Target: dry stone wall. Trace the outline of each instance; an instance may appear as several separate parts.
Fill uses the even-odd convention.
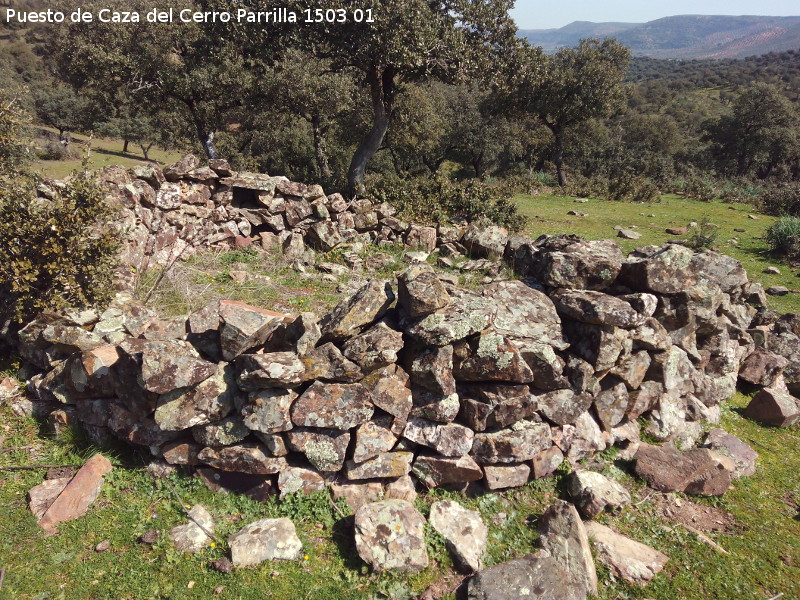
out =
[[[122,294],[105,313],[42,314],[18,334],[37,413],[57,422],[79,422],[95,440],[121,438],[172,464],[194,467],[213,484],[236,475],[254,493],[309,491],[334,485],[346,496],[348,486],[360,486],[373,497],[409,494],[410,477],[427,487],[462,486],[480,480],[490,489],[511,487],[551,474],[565,460],[574,463],[618,443],[629,457],[639,449],[641,427],[653,438],[689,448],[699,439],[703,422],[719,422],[720,406],[740,385],[759,389],[746,414],[778,427],[800,419],[796,394],[800,389],[800,315],[778,315],[766,309],[765,293],[733,258],[709,252],[697,253],[678,245],[642,248],[625,257],[614,241],[587,241],[573,236],[511,237],[504,229],[463,224],[434,228],[403,224],[389,207],[324,195],[322,189],[264,175],[232,173],[221,162],[198,168],[191,157],[160,171],[155,167],[106,171],[109,194],[123,203],[130,232],[126,250],[128,265],[163,261],[178,248],[197,248],[215,244],[281,246],[288,251],[329,250],[351,241],[398,242],[439,252],[442,257],[465,254],[475,261],[505,260],[523,279],[494,281],[475,292],[442,280],[428,264],[413,265],[391,281],[372,279],[323,317],[282,314],[228,300],[215,301],[186,318],[164,320]]]

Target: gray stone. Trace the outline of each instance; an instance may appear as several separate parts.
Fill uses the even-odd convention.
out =
[[[317,428],[298,428],[287,432],[286,436],[289,447],[296,452],[302,452],[314,468],[320,471],[333,472],[341,470],[344,464],[345,458],[351,435],[349,432],[335,429]]]
[[[532,600],[586,600],[586,592],[570,583],[567,571],[556,559],[546,555],[529,555],[522,558],[512,560],[484,569],[469,581],[467,592],[467,600],[518,600],[523,597]]]
[[[298,493],[308,494],[314,492],[323,491],[326,487],[326,481],[317,471],[299,467],[289,467],[278,474],[278,483],[281,499],[289,494]]]
[[[446,306],[450,303],[450,296],[432,268],[426,264],[420,264],[408,268],[398,276],[398,304],[413,318],[423,316]]]
[[[279,388],[272,388],[255,391],[249,394],[247,402],[242,406],[241,411],[244,425],[251,430],[269,434],[290,430],[293,426],[290,414],[291,405],[297,397],[297,393],[293,391]]]
[[[472,448],[474,433],[468,428],[454,423],[442,424],[411,417],[403,433],[404,438],[431,448],[442,456],[455,457],[468,454]]]
[[[714,451],[727,456],[733,460],[735,467],[734,474],[734,478],[738,478],[753,475],[756,470],[756,462],[758,455],[750,446],[735,436],[721,429],[713,429],[707,433],[704,445]]]
[[[201,504],[195,504],[188,513],[190,518],[188,523],[177,525],[170,530],[169,536],[178,550],[191,553],[197,553],[204,549],[208,546],[212,539],[207,533],[214,534],[214,522],[210,513]]]
[[[598,587],[598,581],[586,531],[575,507],[571,504],[557,499],[556,502],[547,509],[538,522],[538,531],[542,536],[540,543],[544,549],[566,569],[570,584],[588,594],[597,595]]]
[[[344,340],[358,334],[367,326],[381,318],[386,312],[394,301],[395,297],[391,287],[386,283],[379,280],[371,280],[359,289],[353,296],[340,302],[320,323],[322,333],[325,340]]]
[[[411,470],[411,464],[414,456],[412,452],[402,451],[394,451],[381,454],[374,458],[358,463],[351,461],[346,462],[345,474],[348,479],[354,480],[384,478],[392,478],[401,477],[408,474]]]
[[[254,566],[268,560],[300,560],[302,551],[302,544],[296,534],[294,523],[286,518],[262,519],[249,524],[228,539],[233,564],[241,567]]]
[[[305,380],[305,365],[294,352],[273,352],[262,354],[247,354],[239,356],[236,360],[237,369],[239,373],[237,381],[241,389],[247,391],[276,387],[285,388],[296,387]]]
[[[360,557],[376,571],[396,570],[409,571],[418,571],[427,567],[429,562],[424,537],[425,518],[409,503],[396,498],[363,505],[355,514],[355,544]]]
[[[549,294],[560,315],[572,319],[589,324],[604,325],[626,328],[634,328],[643,324],[646,317],[637,311],[625,300],[598,291],[561,289]]]
[[[483,471],[473,458],[467,455],[458,457],[446,457],[421,454],[416,458],[412,467],[413,473],[423,484],[429,488],[455,483],[461,483],[480,480],[483,476]]]
[[[494,490],[516,487],[520,487],[526,484],[529,478],[531,469],[526,463],[514,464],[487,465],[483,468],[486,488]]]
[[[596,472],[584,470],[576,470],[568,478],[568,492],[581,513],[588,519],[592,519],[607,510],[612,511],[630,504],[631,500],[630,493],[619,483]]]
[[[343,430],[349,429],[370,420],[374,411],[369,392],[360,384],[327,384],[316,380],[301,396],[294,401],[291,408],[291,418],[294,425],[313,427],[328,427]]]
[[[624,536],[597,522],[588,522],[585,527],[599,560],[608,567],[615,576],[635,585],[647,585],[663,568],[669,559],[666,555],[646,545]]]
[[[394,330],[384,322],[380,322],[363,333],[348,340],[343,347],[343,355],[360,366],[364,371],[369,372],[396,362],[398,358],[398,354],[403,347],[403,339],[402,332]]]
[[[154,415],[155,422],[163,431],[176,431],[221,420],[233,410],[236,388],[232,365],[220,362],[216,367],[216,374],[191,388],[181,388],[160,396]]]
[[[496,432],[475,434],[471,455],[476,461],[482,464],[511,463],[520,462],[534,458],[540,452],[548,448],[552,445],[549,426],[543,423],[521,421],[508,428]]]
[[[219,302],[219,315],[222,321],[220,332],[220,340],[224,360],[231,360],[250,349],[257,347],[267,341],[275,330],[290,318],[285,315],[251,306],[241,302],[224,300]]]
[[[455,501],[444,500],[435,502],[431,506],[429,519],[431,526],[445,538],[448,548],[453,555],[456,563],[468,571],[479,571],[483,566],[482,558],[485,552],[488,538],[488,529],[483,522],[478,512],[466,509]]]

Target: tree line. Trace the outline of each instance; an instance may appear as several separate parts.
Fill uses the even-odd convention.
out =
[[[704,181],[730,180],[743,189],[767,183],[795,188],[800,178],[800,125],[797,52],[787,52],[737,61],[683,61],[631,60],[629,51],[614,40],[588,40],[548,55],[517,37],[509,0],[363,0],[338,2],[336,7],[373,9],[376,23],[303,23],[257,27],[248,24],[192,23],[121,25],[95,23],[26,30],[26,42],[12,40],[3,47],[12,59],[1,76],[4,88],[15,82],[29,86],[29,101],[39,120],[61,131],[93,131],[138,144],[145,155],[151,145],[196,149],[210,158],[224,156],[238,168],[278,173],[356,193],[375,180],[409,180],[434,177],[550,183],[577,192],[632,200],[651,199],[660,191],[684,191],[702,196]],[[240,0],[197,0],[197,10],[233,10],[243,4]],[[245,1],[250,10],[267,11],[278,5],[269,0]],[[145,0],[125,1],[126,10],[147,10]],[[304,2],[302,8],[327,8],[330,3]]]

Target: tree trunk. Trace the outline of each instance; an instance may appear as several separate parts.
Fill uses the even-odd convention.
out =
[[[315,154],[318,172],[322,178],[329,178],[332,174],[325,148],[325,143],[324,136],[327,128],[322,126],[320,115],[313,115],[311,122],[313,131],[313,135]]]
[[[188,107],[192,116],[198,138],[208,159],[218,159],[219,157],[214,144],[214,131],[209,132],[205,120],[200,118],[192,102],[184,101]]]
[[[373,110],[373,123],[371,129],[355,151],[348,172],[348,185],[349,193],[354,196],[364,192],[364,180],[367,163],[381,147],[389,126],[395,93],[395,69],[386,67],[381,73],[376,65],[367,74],[367,80],[370,86]]]
[[[129,140],[125,139],[123,141],[123,147],[122,152],[124,153],[128,153]]]
[[[149,160],[149,152],[153,144],[152,143],[147,145],[140,144],[143,154],[143,156],[145,160]]]
[[[563,132],[559,129],[551,129],[555,138],[555,142],[553,156],[553,161],[556,167],[557,175],[559,186],[563,188],[567,185],[566,172],[565,174],[564,161]]]

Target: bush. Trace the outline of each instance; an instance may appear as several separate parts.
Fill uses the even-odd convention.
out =
[[[506,186],[492,186],[480,181],[454,182],[440,178],[421,178],[412,180],[393,180],[383,179],[370,186],[369,196],[375,203],[388,202],[410,219],[418,222],[443,223],[454,217],[462,217],[470,221],[486,219],[516,232],[524,227],[526,220],[518,211],[518,207],[512,199],[512,194]]]
[[[35,197],[32,181],[22,178],[0,181],[0,271],[0,323],[11,322],[21,323],[44,309],[58,310],[69,306],[84,307],[99,305],[111,297],[114,264],[118,251],[118,233],[105,224],[112,223],[111,207],[105,201],[98,183],[87,173],[73,178],[58,198],[51,200]]]
[[[683,184],[679,190],[679,193],[687,198],[694,199],[701,201],[708,202],[712,200],[718,196],[718,190],[713,180],[709,178],[698,175],[690,175],[683,180]]]
[[[784,216],[770,226],[766,232],[766,240],[772,252],[786,256],[791,259],[800,259],[800,217],[792,216]]]
[[[20,109],[18,100],[14,98],[5,90],[0,87],[0,177],[12,175],[20,169],[28,158],[29,149],[25,135],[25,127],[29,120],[26,114]]]
[[[73,152],[59,140],[50,139],[46,141],[42,147],[36,149],[36,153],[37,157],[42,160],[68,160],[76,157],[74,152]]]
[[[612,200],[633,202],[640,203],[650,203],[660,201],[660,190],[652,181],[644,177],[627,172],[625,172],[616,177],[610,179],[608,185],[608,197]]]
[[[775,185],[765,188],[761,195],[761,199],[760,204],[763,211],[769,214],[780,216],[791,216],[800,217],[800,183],[794,182]]]
[[[709,221],[708,217],[703,217],[699,225],[694,228],[688,240],[688,245],[696,251],[704,250],[710,248],[715,242],[717,238],[719,230],[719,226]]]

